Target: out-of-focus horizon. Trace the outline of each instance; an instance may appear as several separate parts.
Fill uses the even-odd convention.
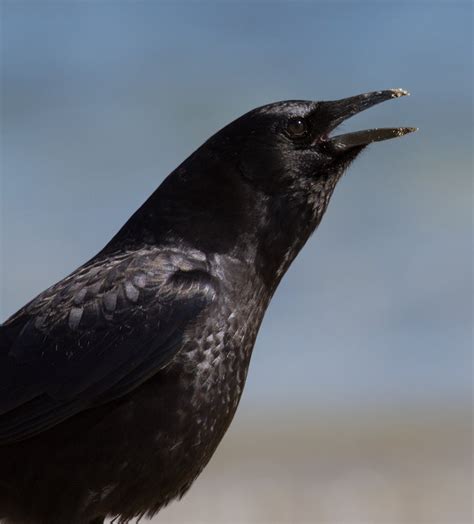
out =
[[[424,413],[453,429],[445,441],[433,435],[433,425],[420,426],[418,436],[402,449],[392,442],[401,463],[412,463],[416,439],[426,440],[430,449],[456,448],[459,457],[452,464],[457,497],[450,497],[448,506],[459,510],[451,524],[459,524],[469,510],[470,418],[472,391],[472,47],[472,5],[468,2],[228,2],[1,2],[1,320],[96,253],[162,181],[165,176],[220,127],[254,107],[281,99],[336,99],[371,90],[395,87],[407,88],[413,96],[383,104],[344,123],[344,130],[403,125],[420,127],[418,134],[369,146],[337,187],[323,222],[286,275],[271,304],[259,334],[244,395],[230,434],[203,479],[198,481],[202,494],[219,480],[219,464],[232,464],[232,447],[264,433],[270,421],[284,436],[288,420],[307,420],[308,435],[314,435],[313,457],[320,466],[319,453],[337,456],[341,448],[316,445],[322,426],[332,417],[373,413],[364,430],[369,436],[380,415],[400,421],[407,410],[420,418]],[[391,512],[383,521],[378,513],[320,513],[317,522],[409,522],[415,513],[407,508],[407,518]],[[280,513],[280,521],[268,513],[222,515],[214,522],[311,522],[312,506],[301,518]],[[212,510],[193,515],[191,501],[188,513],[170,507],[163,522],[211,522]],[[444,463],[434,463],[427,452],[420,479],[446,471]],[[443,483],[427,492],[436,510]],[[415,522],[442,522],[419,509]],[[352,457],[364,465],[363,452],[354,445]],[[293,463],[280,449],[281,464]],[[248,474],[234,477],[245,485]],[[384,472],[383,460],[373,459]],[[299,445],[297,436],[288,445]]]

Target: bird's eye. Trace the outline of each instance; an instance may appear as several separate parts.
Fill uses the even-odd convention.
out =
[[[288,121],[287,125],[286,130],[289,136],[293,138],[301,138],[307,135],[308,131],[308,127],[306,121],[302,118],[296,117],[298,118],[293,118]]]

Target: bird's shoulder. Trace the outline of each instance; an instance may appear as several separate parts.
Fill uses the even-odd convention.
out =
[[[170,248],[142,248],[137,250],[100,255],[42,293],[0,326],[0,444],[40,432],[83,409],[123,395],[168,364],[183,346],[189,324],[194,324],[219,295],[219,280],[209,272],[206,258],[197,254]]]
[[[170,248],[155,248],[151,247],[99,256],[95,258],[43,292],[12,316],[2,325],[2,329],[12,332],[14,338],[21,334],[21,338],[25,344],[29,335],[79,338],[92,332],[110,329],[116,326],[121,330],[132,328],[130,320],[145,320],[172,306],[177,310],[180,304],[192,302],[207,303],[212,301],[218,290],[218,281],[209,271],[209,264],[201,253],[190,253]],[[20,356],[19,348],[10,348],[10,354]]]

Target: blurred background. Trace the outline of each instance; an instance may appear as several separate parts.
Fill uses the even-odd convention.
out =
[[[216,130],[253,107],[281,99],[334,99],[381,88],[404,87],[413,96],[381,105],[346,122],[344,129],[412,124],[421,130],[413,136],[370,146],[353,165],[336,190],[323,223],[293,265],[274,297],[258,338],[244,396],[232,426],[208,467],[182,502],[173,504],[159,515],[160,524],[368,524],[431,523],[466,524],[472,520],[471,404],[472,396],[472,4],[468,2],[323,2],[253,2],[1,1],[1,319],[5,319],[35,295],[93,256],[170,172]]]

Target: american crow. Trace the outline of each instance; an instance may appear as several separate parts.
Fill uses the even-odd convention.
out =
[[[255,339],[267,306],[284,273],[321,220],[337,182],[349,164],[368,143],[399,136],[415,130],[411,128],[374,129],[334,136],[328,136],[343,120],[378,103],[408,94],[401,89],[374,92],[331,102],[287,101],[270,104],[250,111],[215,134],[174,171],[95,257],[28,303],[0,327],[0,517],[11,523],[42,524],[68,524],[101,523],[108,514],[123,523],[134,517],[154,514],[176,497],[181,497],[206,465],[231,422],[241,396]]]

